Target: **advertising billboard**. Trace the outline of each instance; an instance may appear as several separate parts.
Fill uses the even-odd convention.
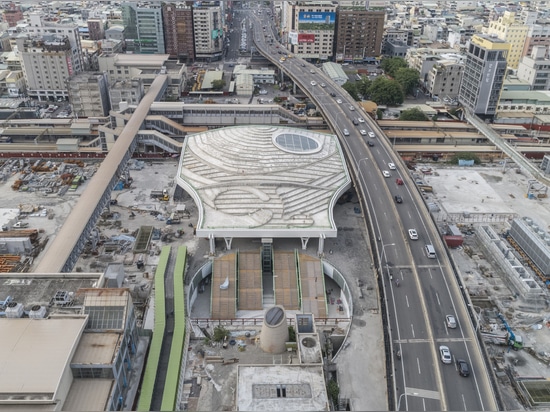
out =
[[[298,43],[298,33],[294,31],[290,31],[288,35],[288,37],[290,44],[295,45],[299,44]]]
[[[335,12],[299,12],[298,21],[298,27],[300,31],[305,30],[334,30],[335,22]]]
[[[313,34],[298,34],[298,43],[314,43],[315,41],[315,35]]]

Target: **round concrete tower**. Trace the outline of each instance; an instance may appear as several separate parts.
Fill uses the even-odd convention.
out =
[[[265,313],[264,320],[261,332],[260,343],[261,349],[265,352],[277,354],[284,352],[286,348],[285,343],[289,340],[288,326],[286,321],[286,317],[284,309],[282,306],[274,306]]]

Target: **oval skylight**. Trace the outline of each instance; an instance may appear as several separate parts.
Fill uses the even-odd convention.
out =
[[[303,154],[316,152],[320,149],[320,145],[318,141],[312,137],[300,134],[292,133],[283,133],[275,136],[274,142],[277,146],[283,150],[290,152]]]

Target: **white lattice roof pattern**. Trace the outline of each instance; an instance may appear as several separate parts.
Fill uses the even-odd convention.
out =
[[[197,236],[264,237],[298,237],[319,236],[336,237],[336,230],[332,213],[333,205],[341,194],[350,187],[350,179],[338,139],[334,135],[287,127],[265,126],[240,126],[217,129],[189,136],[183,147],[177,181],[194,199],[199,209]]]

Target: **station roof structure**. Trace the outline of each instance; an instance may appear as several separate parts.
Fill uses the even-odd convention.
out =
[[[197,237],[247,237],[276,238],[335,237],[337,231],[333,217],[333,207],[338,198],[351,186],[351,180],[340,144],[335,135],[288,127],[268,126],[239,126],[212,130],[188,136],[183,148],[176,180],[178,184],[192,196],[199,210],[199,218],[196,230]]]

